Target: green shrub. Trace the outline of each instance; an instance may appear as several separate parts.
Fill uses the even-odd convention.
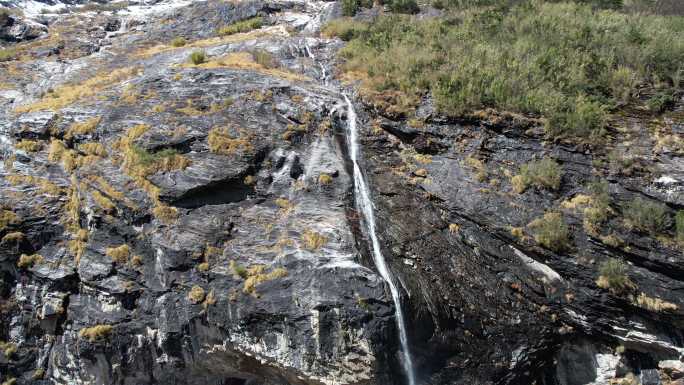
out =
[[[174,47],[181,47],[186,45],[187,44],[187,40],[183,37],[176,37],[171,41],[171,45]]]
[[[600,275],[596,283],[599,287],[611,290],[618,293],[623,293],[635,288],[634,283],[629,278],[627,274],[628,268],[625,263],[617,259],[611,258],[601,264],[599,268],[599,273]]]
[[[522,193],[531,185],[540,188],[546,188],[556,190],[560,187],[562,172],[561,166],[551,158],[546,157],[540,160],[529,162],[521,167],[518,175],[513,177],[512,182],[515,192]]]
[[[194,65],[198,65],[206,62],[206,56],[204,52],[202,51],[195,51],[190,54],[190,60]]]
[[[624,209],[624,217],[627,225],[641,231],[647,232],[655,235],[665,230],[669,223],[668,211],[667,207],[663,204],[647,200],[638,197],[629,202]]]
[[[593,140],[602,136],[612,107],[635,94],[638,88],[659,88],[666,92],[679,90],[684,59],[684,23],[681,18],[626,13],[599,8],[614,8],[611,1],[586,3],[535,1],[493,1],[441,0],[442,6],[447,8],[446,16],[438,18],[421,18],[404,15],[383,15],[368,23],[334,22],[325,29],[326,33],[351,41],[342,50],[343,70],[351,74],[362,74],[362,96],[381,95],[369,101],[376,103],[390,103],[405,111],[411,104],[399,104],[405,100],[417,99],[430,92],[440,113],[462,117],[485,107],[511,111],[544,118],[548,136]],[[399,93],[404,96],[388,98]]]
[[[569,244],[569,230],[567,225],[564,221],[560,212],[548,212],[542,217],[536,219],[527,226],[532,230],[536,242],[547,248],[556,252],[562,251],[568,248]]]
[[[242,20],[220,28],[217,32],[218,35],[223,36],[231,35],[233,34],[247,32],[260,28],[263,24],[263,19],[260,17],[254,17],[248,19]]]

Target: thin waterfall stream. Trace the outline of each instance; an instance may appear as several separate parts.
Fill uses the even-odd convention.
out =
[[[403,358],[402,363],[409,385],[416,385],[412,359],[409,349],[406,326],[398,289],[381,251],[376,232],[374,212],[369,189],[364,176],[359,165],[359,146],[357,126],[357,116],[352,103],[346,95],[344,96],[347,107],[348,131],[348,142],[353,168],[353,174],[355,189],[355,200],[357,208],[362,212],[371,242],[373,259],[378,271],[389,287],[396,311],[396,320],[398,328]]]

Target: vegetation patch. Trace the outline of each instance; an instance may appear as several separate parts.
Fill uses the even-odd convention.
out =
[[[186,45],[187,44],[187,40],[183,37],[176,37],[171,41],[171,45],[174,47],[182,47]]]
[[[14,60],[17,58],[17,51],[13,48],[6,48],[4,49],[0,49],[0,62],[5,62],[9,61]]]
[[[71,125],[67,131],[64,136],[65,139],[71,139],[78,135],[84,135],[91,134],[96,128],[101,121],[101,117],[96,117],[90,118],[82,122],[76,122]]]
[[[11,211],[10,210],[0,209],[0,231],[4,230],[6,228],[10,225],[14,225],[19,223],[19,219],[18,215]]]
[[[137,68],[122,68],[107,72],[109,73],[99,75],[79,83],[61,86],[55,89],[51,92],[35,103],[18,107],[14,111],[21,113],[43,110],[57,110],[72,104],[82,99],[93,98],[101,93],[105,89],[118,84],[138,74],[140,70]]]
[[[590,196],[589,206],[584,209],[583,214],[584,214],[583,225],[584,230],[589,234],[593,236],[599,236],[601,232],[601,226],[609,217],[613,211],[610,206],[611,200],[608,189],[608,184],[604,181],[597,181],[589,184],[588,189],[591,195]]]
[[[638,197],[626,204],[623,212],[625,223],[628,227],[637,229],[637,230],[656,235],[664,231],[669,224],[668,208],[663,204]]]
[[[22,185],[28,185],[37,187],[40,192],[51,195],[57,196],[63,194],[63,189],[48,180],[49,179],[29,175],[11,174],[4,178],[11,184],[15,186]]]
[[[191,288],[191,289],[188,294],[188,298],[192,303],[197,304],[202,302],[205,298],[205,290],[201,287],[197,285],[196,285]]]
[[[626,264],[618,259],[611,258],[602,263],[599,268],[599,277],[595,284],[601,288],[606,289],[616,293],[617,294],[622,294],[632,290],[636,287],[627,274],[628,268]]]
[[[326,173],[320,173],[318,179],[318,183],[321,185],[327,185],[332,183],[333,179],[334,178],[330,175]]]
[[[40,150],[41,146],[40,142],[31,140],[22,140],[16,144],[15,147],[26,152],[36,152]]]
[[[16,353],[17,349],[16,344],[15,344],[11,342],[0,341],[0,351],[4,354],[6,358],[10,358],[11,357]]]
[[[675,216],[675,224],[676,238],[679,243],[684,244],[684,210],[679,210]]]
[[[254,18],[245,19],[222,27],[217,30],[217,34],[220,36],[224,36],[247,32],[260,28],[263,24],[263,19],[260,17],[252,17]]]
[[[662,312],[675,311],[679,308],[676,304],[657,298],[647,296],[643,291],[635,300],[634,303],[638,306],[653,312]]]
[[[208,60],[199,64],[192,65],[185,65],[185,67],[197,67],[206,69],[227,68],[241,69],[254,71],[292,81],[300,81],[309,80],[306,76],[283,69],[265,66],[266,62],[259,63],[255,59],[255,55],[251,52],[233,52],[226,55]],[[275,62],[268,62],[273,65]]]
[[[429,93],[442,113],[454,116],[466,116],[487,107],[544,117],[546,133],[552,137],[597,138],[603,136],[611,107],[630,99],[642,88],[664,90],[679,90],[684,56],[684,25],[681,18],[629,13],[602,9],[583,3],[524,1],[442,1],[446,14],[439,18],[421,18],[403,15],[383,15],[368,23],[346,19],[334,21],[324,29],[324,34],[337,36],[349,42],[340,54],[347,61],[341,66],[348,78],[361,80],[363,97],[382,107],[383,103],[412,108],[410,101]]]
[[[16,266],[22,269],[27,269],[34,266],[36,264],[37,264],[41,263],[44,259],[42,255],[38,254],[34,254],[30,255],[22,254],[19,259]]]
[[[530,186],[534,186],[540,188],[545,188],[557,191],[560,186],[562,174],[562,170],[560,165],[552,159],[547,156],[542,159],[537,161],[532,161],[520,167],[519,175],[514,176],[511,180],[514,190],[518,193],[522,193]]]
[[[195,65],[199,65],[205,63],[207,60],[206,56],[204,52],[205,51],[193,51],[190,55],[189,59],[191,63]]]
[[[0,244],[17,243],[25,239],[25,234],[21,232],[12,232],[5,234],[0,241]]]
[[[302,235],[302,241],[304,248],[311,251],[315,251],[319,249],[324,246],[328,242],[328,238],[325,236],[310,229],[306,229]]]
[[[122,264],[126,264],[128,261],[130,253],[130,248],[126,243],[117,247],[108,247],[105,252],[107,256],[111,257],[114,262]]]
[[[262,265],[253,265],[248,268],[246,272],[247,278],[245,279],[243,291],[244,293],[255,294],[257,286],[262,283],[268,281],[284,277],[288,275],[287,269],[281,268],[276,268],[266,273],[266,266]]]
[[[569,234],[569,230],[567,225],[564,221],[560,212],[547,212],[543,217],[533,220],[528,226],[532,231],[536,242],[553,251],[560,252],[568,248],[570,244]]]
[[[114,328],[110,325],[100,324],[102,325],[96,325],[92,327],[84,328],[79,331],[79,337],[83,338],[87,338],[89,342],[93,343],[97,341],[102,340],[110,336]]]
[[[209,146],[209,150],[213,153],[224,155],[230,155],[238,153],[250,152],[253,151],[253,146],[251,143],[251,137],[241,133],[239,137],[236,138],[231,135],[229,128],[213,128],[209,133],[207,140]]]

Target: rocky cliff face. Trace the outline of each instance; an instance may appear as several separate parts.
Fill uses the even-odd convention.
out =
[[[301,1],[184,2],[85,8],[76,13],[7,16],[1,37],[16,52],[0,72],[0,239],[0,372],[6,384],[202,384],[404,384],[394,306],[386,284],[374,267],[363,217],[356,209],[347,138],[348,125],[344,94],[354,95],[353,84],[340,84],[334,70],[341,41],[320,36],[320,24],[340,14],[337,3]],[[637,195],[666,203],[671,211],[684,207],[684,166],[681,149],[655,145],[639,115],[624,117],[626,129],[616,133],[638,144],[621,150],[632,162],[629,170],[570,143],[545,143],[534,121],[492,114],[479,121],[451,121],[433,113],[429,99],[422,104],[420,124],[387,117],[361,100],[356,103],[362,146],[362,167],[371,187],[382,250],[401,289],[417,377],[420,384],[606,384],[611,383],[679,384],[684,364],[684,266],[680,246],[670,239],[657,239],[622,226],[618,214],[605,219],[598,231],[587,232],[584,209],[591,204],[585,184],[598,174],[606,176],[614,210]],[[552,155],[564,168],[559,190],[532,189],[514,194],[510,179],[520,165],[542,155]],[[540,247],[527,225],[553,207],[563,209],[571,235],[569,248]],[[628,294],[599,287],[597,266],[612,256],[630,261]],[[675,138],[682,135],[681,109],[661,122]],[[217,34],[218,29],[246,19],[261,25]],[[9,33],[17,25],[37,25],[31,34]]]

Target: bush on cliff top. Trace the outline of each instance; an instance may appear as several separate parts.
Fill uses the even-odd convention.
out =
[[[362,81],[361,95],[373,102],[383,103],[392,98],[405,103],[402,109],[413,107],[422,94],[431,93],[440,111],[453,116],[467,115],[475,110],[491,107],[545,118],[547,134],[552,137],[598,138],[603,135],[610,109],[645,88],[680,90],[684,69],[684,18],[625,13],[597,8],[591,5],[562,2],[520,1],[515,5],[502,7],[482,6],[500,1],[455,1],[460,5],[450,8],[441,18],[418,18],[405,15],[382,15],[370,23],[339,20],[326,27],[324,32],[350,41],[340,53],[346,60],[343,67],[347,74]]]

